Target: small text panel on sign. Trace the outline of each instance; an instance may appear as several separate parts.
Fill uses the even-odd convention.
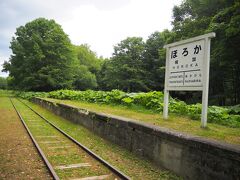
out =
[[[204,57],[204,40],[200,40],[192,43],[185,44],[169,48],[169,59],[168,87],[201,87],[203,86],[202,79],[202,69]]]

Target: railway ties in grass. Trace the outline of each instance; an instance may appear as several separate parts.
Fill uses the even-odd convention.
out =
[[[31,133],[37,142],[56,173],[60,179],[84,179],[88,180],[95,179],[120,179],[117,175],[104,165],[92,157],[80,148],[65,136],[54,128],[52,126],[42,119],[30,109],[26,106],[17,100],[13,98],[13,103],[15,104],[16,108],[20,113]]]

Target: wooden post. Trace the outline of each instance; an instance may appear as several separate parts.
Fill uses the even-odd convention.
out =
[[[204,66],[202,67],[206,67],[203,70],[203,82],[202,99],[202,106],[201,123],[201,127],[203,128],[207,127],[207,119],[208,105],[208,101],[209,83],[209,78],[210,60],[210,38],[205,38],[205,47],[204,52],[205,50],[204,59]]]

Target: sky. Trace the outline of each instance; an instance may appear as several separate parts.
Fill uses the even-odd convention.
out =
[[[88,44],[93,51],[99,56],[107,57],[111,57],[113,50],[113,46],[128,37],[136,36],[138,37],[142,37],[146,40],[149,35],[156,31],[161,31],[165,29],[171,29],[172,11],[174,5],[179,5],[182,0],[0,0],[0,70],[1,72],[3,62],[10,59],[11,51],[9,48],[12,37],[13,37],[17,27],[22,26],[31,21],[37,18],[42,17],[49,19],[54,19],[57,23],[61,25],[64,31],[69,37],[72,43],[76,45],[84,44]],[[7,76],[7,73],[0,72],[0,76]]]

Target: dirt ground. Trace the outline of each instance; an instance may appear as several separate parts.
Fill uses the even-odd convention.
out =
[[[7,97],[0,97],[0,179],[52,179],[46,167],[28,135],[16,113]]]

